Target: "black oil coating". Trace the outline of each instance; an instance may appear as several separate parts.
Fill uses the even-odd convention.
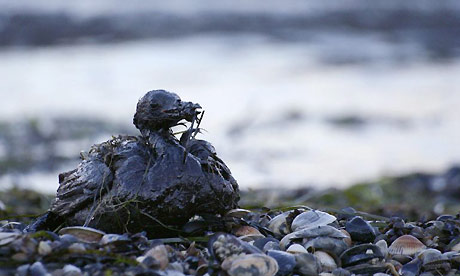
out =
[[[193,120],[191,113],[201,106],[194,104],[181,102],[177,95],[161,90],[156,90],[148,93],[139,101],[134,123],[140,130],[143,136],[119,136],[92,147],[87,157],[74,170],[60,174],[59,179],[60,184],[56,198],[47,214],[30,226],[29,230],[53,229],[63,222],[67,225],[83,225],[96,228],[109,233],[135,232],[146,231],[151,236],[161,236],[176,234],[172,230],[168,232],[164,225],[182,226],[192,215],[205,213],[222,214],[238,205],[239,195],[238,185],[227,166],[217,155],[213,146],[208,142],[192,138],[182,145],[169,129],[182,119]],[[156,96],[160,100],[155,103]]]

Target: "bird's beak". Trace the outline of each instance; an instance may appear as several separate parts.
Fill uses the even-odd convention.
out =
[[[182,108],[182,113],[184,117],[187,121],[192,121],[195,116],[201,113],[201,110],[198,110],[202,108],[199,104],[197,104],[190,102],[184,102]]]

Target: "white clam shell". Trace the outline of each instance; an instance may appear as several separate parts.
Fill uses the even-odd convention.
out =
[[[88,243],[95,243],[99,242],[106,233],[102,231],[93,228],[80,226],[74,226],[70,227],[62,228],[59,232],[60,235],[69,234],[74,236],[80,240],[80,241]]]
[[[301,245],[299,244],[293,244],[285,251],[292,254],[307,253],[309,252]]]
[[[336,217],[325,212],[317,210],[310,210],[297,215],[294,219],[291,225],[292,232],[295,232],[303,229],[314,228],[320,226],[324,226],[336,221]]]

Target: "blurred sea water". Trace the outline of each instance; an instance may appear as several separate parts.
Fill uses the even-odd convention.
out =
[[[460,64],[458,47],[448,37],[449,24],[427,32],[425,24],[393,29],[389,27],[366,30],[337,22],[337,27],[322,29],[321,24],[308,30],[296,20],[322,10],[325,25],[333,23],[329,16],[350,8],[350,15],[356,15],[362,1],[347,1],[351,6],[312,4],[296,9],[294,5],[269,9],[261,9],[245,2],[246,8],[218,6],[202,0],[200,9],[189,5],[180,8],[179,0],[162,6],[161,13],[189,16],[200,14],[210,26],[208,31],[187,30],[172,37],[166,35],[161,38],[149,36],[118,41],[57,43],[50,45],[8,44],[0,49],[0,121],[12,122],[34,118],[41,120],[64,117],[86,118],[120,124],[136,135],[131,122],[137,100],[147,91],[161,88],[178,93],[184,99],[200,103],[205,110],[202,138],[212,142],[233,173],[242,188],[315,186],[319,187],[344,186],[360,181],[417,170],[436,172],[460,161]],[[57,189],[57,173],[76,166],[79,150],[88,150],[90,145],[111,137],[105,132],[95,140],[87,140],[76,147],[61,145],[60,150],[75,150],[75,160],[50,171],[32,170],[26,174],[0,175],[0,186],[7,187],[13,183],[53,192]],[[252,31],[221,31],[212,22],[222,22],[209,15],[228,10],[247,19],[249,13],[265,14],[268,26],[277,20],[282,21],[270,31],[255,24]],[[100,6],[86,10],[83,4],[55,5],[51,12],[77,13],[79,17],[90,14],[108,14],[122,11],[102,0]],[[429,8],[438,8],[441,14],[451,8],[459,9],[455,2],[438,7],[423,1],[416,8],[415,17],[432,12]],[[1,5],[11,10],[6,17],[25,7],[35,11],[39,9],[32,2],[22,1],[12,7],[1,0]],[[407,11],[405,4],[381,5],[380,10]],[[444,44],[439,47],[426,36],[439,35]],[[152,4],[143,9],[158,12]],[[285,23],[290,17],[294,23]],[[285,21],[278,18],[281,13]]]

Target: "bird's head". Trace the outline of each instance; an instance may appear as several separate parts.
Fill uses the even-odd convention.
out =
[[[188,102],[183,102],[177,94],[165,91],[166,90],[152,90],[143,96],[138,102],[133,121],[134,125],[140,130],[151,130],[168,129],[177,125],[179,121],[184,120],[191,122],[200,113],[201,105]]]

